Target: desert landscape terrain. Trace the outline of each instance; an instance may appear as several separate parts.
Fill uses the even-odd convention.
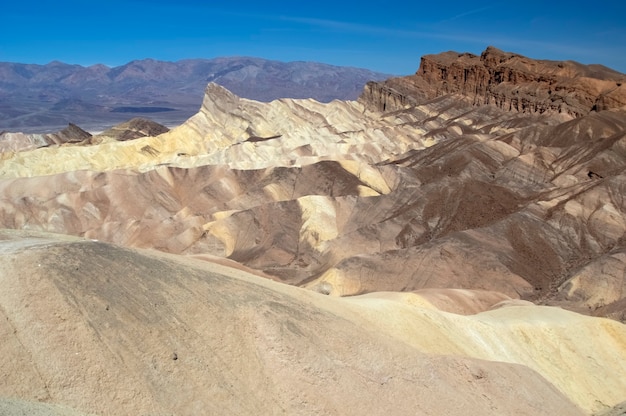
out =
[[[0,413],[74,415],[190,414],[624,415],[626,379],[626,75],[602,66],[534,59],[489,47],[480,55],[451,52],[424,56],[415,75],[368,82],[358,99],[321,102],[312,99],[282,98],[267,102],[243,98],[214,82],[207,83],[200,109],[181,125],[168,127],[140,117],[93,134],[74,124],[56,133],[8,132],[0,134],[0,367]]]

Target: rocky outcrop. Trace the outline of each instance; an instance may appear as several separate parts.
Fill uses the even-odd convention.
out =
[[[36,134],[31,134],[4,132],[0,133],[0,153],[21,151],[53,145],[58,145],[68,143],[80,143],[90,139],[92,135],[74,124],[70,123],[65,129],[54,133]]]
[[[151,120],[142,118],[134,118],[126,122],[119,124],[96,135],[92,141],[92,142],[96,142],[108,137],[120,141],[132,140],[143,137],[154,137],[167,132],[169,128]]]
[[[626,76],[599,65],[583,65],[569,61],[562,62],[530,59],[517,54],[504,52],[490,46],[479,56],[468,53],[449,52],[422,57],[419,69],[415,75],[381,82],[369,82],[360,99],[381,111],[396,110],[447,94],[456,94],[467,98],[475,105],[493,105],[501,109],[520,113],[560,115],[566,117],[579,117],[590,112],[623,107],[626,103]]]
[[[56,133],[52,133],[44,136],[50,141],[50,144],[79,143],[89,138],[92,135],[74,124],[69,123],[68,127]]]
[[[126,122],[121,123],[96,135],[90,133],[71,123],[64,129],[56,133],[36,134],[16,133],[6,132],[0,133],[0,153],[15,152],[21,152],[25,151],[53,145],[72,144],[90,145],[95,144],[99,144],[108,140],[122,141],[133,140],[142,137],[154,137],[169,131],[169,128],[150,120],[141,118],[134,118]],[[4,157],[10,157],[9,154]]]
[[[370,109],[383,112],[400,111],[415,106],[432,98],[426,91],[428,86],[424,85],[420,88],[414,88],[412,81],[420,84],[424,84],[423,80],[419,78],[409,80],[408,78],[391,78],[383,82],[379,82],[371,81],[366,84],[359,100]]]

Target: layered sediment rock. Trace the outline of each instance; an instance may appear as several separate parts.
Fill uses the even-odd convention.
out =
[[[368,83],[360,100],[381,111],[397,110],[447,94],[456,94],[465,97],[475,105],[491,104],[506,111],[560,115],[564,117],[579,117],[590,112],[619,108],[626,105],[626,75],[619,73],[598,65],[587,66],[568,61],[563,62],[535,60],[489,47],[479,56],[467,53],[450,52],[422,57],[419,70],[412,76]]]
[[[353,160],[366,163],[376,163],[411,150],[428,147],[445,137],[458,137],[468,125],[507,120],[511,115],[480,110],[468,111],[451,100],[433,103],[417,108],[412,112],[388,116],[370,112],[361,103],[336,101],[326,104],[311,100],[286,99],[265,103],[242,99],[216,84],[208,84],[203,105],[199,112],[182,125],[156,137],[140,138],[122,143],[105,141],[99,145],[79,148],[41,149],[32,152],[13,155],[5,154],[0,161],[0,177],[44,175],[81,169],[110,170],[121,168],[148,170],[164,165],[187,167],[203,165],[225,165],[237,169],[256,169],[277,166],[302,166],[322,160]],[[55,160],[55,164],[41,163],[45,160]]]
[[[96,135],[94,139],[96,141],[102,140],[104,138],[111,138],[120,141],[132,140],[143,137],[154,137],[169,131],[169,128],[151,120],[140,118],[134,118],[126,122],[121,123]]]
[[[618,197],[626,164],[625,138],[626,118],[620,110],[597,112],[563,123],[547,115],[522,115],[489,106],[473,106],[449,94],[403,111],[382,114],[369,111],[356,102],[321,104],[311,100],[282,100],[266,104],[243,99],[211,83],[200,112],[183,125],[157,137],[146,137],[124,142],[106,141],[99,145],[40,149],[7,157],[0,164],[2,201],[0,219],[5,227],[36,229],[79,235],[129,246],[151,247],[173,253],[227,257],[270,277],[326,293],[345,296],[380,290],[410,290],[454,288],[494,291],[512,297],[562,305],[571,309],[624,319],[623,296],[607,296],[578,271],[582,266],[595,271],[611,253],[622,250],[626,208]],[[592,281],[619,288],[625,279],[595,273]]]

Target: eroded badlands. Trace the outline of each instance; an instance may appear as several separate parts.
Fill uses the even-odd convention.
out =
[[[621,86],[625,76],[606,69],[531,59],[489,48],[480,56],[450,53],[425,57],[416,75],[367,85],[359,101],[322,103],[284,98],[267,104],[239,98],[216,84],[208,85],[201,111],[180,126],[157,136],[124,125],[78,143],[53,144],[33,150],[33,137],[12,136],[0,161],[0,281],[4,289],[0,293],[0,372],[6,383],[0,384],[0,410],[60,414],[386,414],[567,415],[618,412],[626,396],[626,300],[625,229],[626,110]]]

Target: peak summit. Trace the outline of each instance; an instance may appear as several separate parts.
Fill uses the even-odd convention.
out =
[[[239,97],[224,87],[214,82],[210,82],[206,87],[201,112],[210,114],[216,111],[223,111],[226,109],[231,109],[236,106],[240,99]],[[220,108],[216,110],[216,106]]]

